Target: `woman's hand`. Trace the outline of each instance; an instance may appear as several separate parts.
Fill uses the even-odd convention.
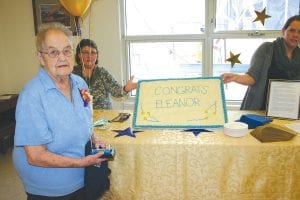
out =
[[[87,157],[82,158],[82,165],[83,167],[97,165],[101,164],[103,162],[109,160],[106,158],[101,158],[101,155],[102,157],[104,153],[102,152],[98,152],[98,153],[91,155],[85,156]]]
[[[129,92],[135,89],[136,89],[137,85],[137,83],[133,82],[134,78],[134,76],[131,76],[130,80],[128,80],[128,81],[124,87],[124,92],[128,93]]]
[[[255,81],[250,75],[246,74],[241,75],[239,74],[229,73],[225,73],[220,76],[222,77],[224,84],[226,84],[231,82],[235,82],[243,85],[252,85],[256,82]]]
[[[237,78],[238,75],[233,73],[225,73],[220,76],[222,77],[224,84],[226,84],[231,82],[235,82]]]
[[[47,150],[47,146],[45,145],[37,145],[35,146],[25,146],[25,150],[27,158],[28,163],[35,166],[50,167],[58,167],[62,168],[69,167],[73,168],[90,166],[99,164],[104,161],[105,161],[109,160],[106,158],[100,158],[103,154],[103,152],[98,152],[97,154],[91,155],[81,158],[76,158],[59,155],[51,152]]]

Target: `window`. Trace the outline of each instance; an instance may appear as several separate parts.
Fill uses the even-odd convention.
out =
[[[281,35],[281,29],[286,20],[291,16],[299,13],[299,0],[162,0],[121,0],[122,35],[124,47],[124,61],[126,68],[124,78],[134,74],[137,79],[152,79],[217,76],[225,72],[244,73],[247,71],[252,56],[257,47],[264,42],[268,41],[272,41],[277,37]],[[228,103],[240,103],[244,96],[247,87],[233,83],[229,83],[225,88],[225,95]],[[256,15],[255,11],[261,12],[266,7],[266,14],[272,16],[266,19],[264,25],[259,21],[254,22]],[[236,63],[232,68],[231,63],[226,61],[231,52],[240,55],[239,59],[241,64]]]
[[[126,36],[137,35],[149,35],[190,34],[201,34],[201,27],[204,28],[205,20],[205,0],[137,0],[124,0],[124,6],[126,18],[125,17],[126,27]]]
[[[159,41],[161,42],[135,43],[130,43],[130,53],[131,69],[136,75],[138,79],[160,79],[174,77],[182,78],[187,77],[202,77],[202,64],[201,66],[202,58],[202,42],[198,42],[192,41],[193,42],[179,41],[168,42],[166,41]]]

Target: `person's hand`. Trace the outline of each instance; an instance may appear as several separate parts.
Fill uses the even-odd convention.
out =
[[[233,73],[225,73],[220,76],[222,77],[224,84],[226,84],[231,82],[235,82],[237,78],[238,75]]]
[[[104,153],[102,152],[98,152],[98,153],[91,155],[89,155],[83,158],[83,163],[84,163],[83,165],[84,167],[89,166],[97,165],[101,165],[101,163],[108,160],[107,158],[101,158],[101,155],[102,157]]]
[[[124,91],[128,93],[129,92],[135,89],[136,89],[137,85],[137,83],[133,82],[134,78],[134,76],[131,76],[130,80],[128,80],[128,81],[124,87]]]
[[[223,80],[224,84],[232,82],[234,82],[244,85],[251,85],[255,84],[255,79],[249,75],[248,74],[244,74],[240,75],[240,74],[229,73],[225,73],[221,75],[221,76]]]

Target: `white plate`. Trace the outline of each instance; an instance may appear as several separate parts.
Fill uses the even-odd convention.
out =
[[[232,137],[241,137],[245,136],[248,132],[248,125],[246,123],[238,122],[233,122],[231,123],[226,123],[224,126],[224,131],[223,129],[224,134]]]

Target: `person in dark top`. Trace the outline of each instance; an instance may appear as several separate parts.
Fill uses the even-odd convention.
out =
[[[234,82],[245,85],[249,85],[241,106],[241,110],[265,110],[266,108],[268,85],[270,79],[300,80],[300,50],[298,46],[300,39],[300,15],[296,15],[289,18],[284,25],[282,29],[282,37],[278,37],[275,41],[263,43],[255,52],[251,60],[249,70],[243,75],[231,73],[225,73],[221,75],[225,84],[230,82]]]
[[[73,73],[78,75],[84,78],[89,87],[91,94],[93,97],[93,109],[112,109],[112,105],[110,95],[114,97],[119,98],[127,95],[127,93],[135,89],[136,89],[136,83],[133,82],[134,77],[132,76],[125,86],[121,86],[107,70],[103,67],[98,66],[98,55],[99,51],[95,42],[89,39],[82,39],[77,46],[76,50],[76,54],[75,58],[78,65],[74,67]]]

